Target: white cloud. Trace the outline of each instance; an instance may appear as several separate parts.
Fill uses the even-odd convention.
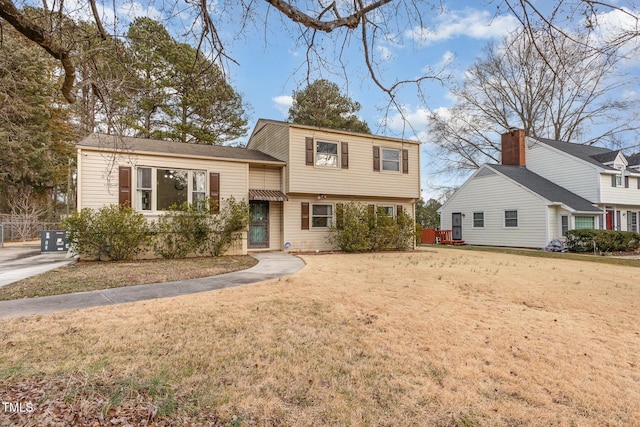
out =
[[[140,3],[134,2],[129,2],[118,6],[118,13],[121,17],[123,15],[132,21],[136,18],[141,17],[147,17],[157,21],[160,21],[162,18],[162,13],[155,8],[150,6],[144,6]]]
[[[470,37],[476,39],[493,39],[501,37],[513,30],[518,26],[517,20],[514,16],[508,15],[494,16],[491,12],[472,9],[468,8],[460,11],[453,11],[449,10],[440,15],[433,29],[422,27],[415,27],[404,34],[422,47],[463,36]]]
[[[390,61],[394,59],[394,55],[390,48],[383,46],[377,46],[376,49],[378,52],[381,59],[385,61]]]
[[[281,95],[272,98],[274,108],[280,112],[284,118],[288,117],[288,112],[293,102],[292,96],[288,95]]]

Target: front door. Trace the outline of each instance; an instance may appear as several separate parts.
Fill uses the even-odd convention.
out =
[[[614,212],[609,210],[607,210],[606,213],[606,230],[613,230],[614,228],[613,218]]]
[[[248,248],[269,248],[269,201],[251,201],[249,202],[251,221],[249,226],[248,239]]]
[[[462,240],[462,214],[460,213],[452,213],[452,240]]]

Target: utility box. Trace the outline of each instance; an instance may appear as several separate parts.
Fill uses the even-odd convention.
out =
[[[45,253],[58,252],[68,251],[69,247],[69,242],[67,238],[65,230],[47,230],[41,232],[41,253]]]

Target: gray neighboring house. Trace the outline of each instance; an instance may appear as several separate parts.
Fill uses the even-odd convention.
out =
[[[620,151],[525,136],[524,130],[512,130],[502,135],[502,165],[484,164],[441,206],[441,228],[453,230],[453,240],[463,240],[469,244],[541,248],[554,238],[562,238],[569,229],[609,229],[637,231],[640,214],[640,155],[626,156]]]

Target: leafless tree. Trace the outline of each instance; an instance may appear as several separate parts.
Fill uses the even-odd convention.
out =
[[[527,29],[505,39],[501,45],[489,45],[481,58],[477,60],[467,72],[464,83],[451,91],[457,100],[452,108],[432,113],[430,126],[433,141],[438,147],[438,162],[442,165],[441,170],[462,172],[475,169],[485,162],[500,162],[500,134],[512,127],[524,128],[527,135],[586,144],[615,145],[619,135],[632,132],[639,128],[632,100],[625,100],[620,94],[626,86],[635,82],[620,75],[616,67],[621,59],[615,52],[594,52],[589,48],[566,37],[560,40],[557,35],[552,44],[547,31],[531,32]]]

